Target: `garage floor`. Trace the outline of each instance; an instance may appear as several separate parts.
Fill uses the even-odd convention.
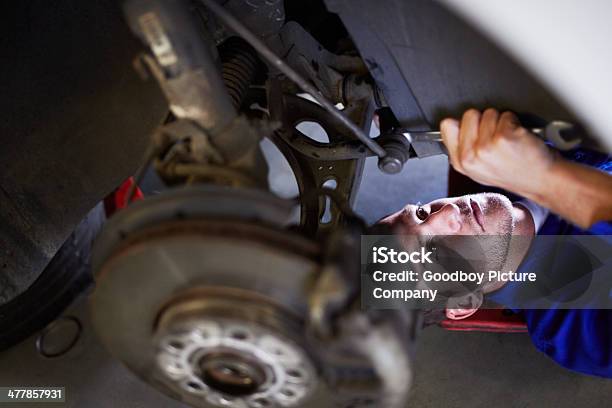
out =
[[[423,332],[418,346],[410,407],[467,407],[471,408],[508,407],[609,407],[612,400],[612,381],[575,374],[559,367],[532,346],[528,336],[523,334],[462,333],[444,331],[434,327]],[[69,402],[63,407],[78,408],[136,408],[153,407],[178,408],[184,406],[169,399],[143,384],[118,362],[110,357],[97,341],[88,321],[85,302],[80,302],[66,313],[80,319],[83,325],[80,341],[69,353],[57,359],[44,359],[36,351],[36,335],[8,352],[0,353],[0,385],[53,385],[66,387]],[[394,176],[383,175],[377,170],[375,159],[369,160],[355,208],[368,220],[373,221],[397,209],[407,202],[426,201],[445,195],[447,163],[443,156],[410,161],[401,174]],[[293,192],[289,174],[283,170],[283,162],[276,157],[273,185],[288,195]],[[145,186],[151,193],[156,190],[156,180],[152,176]],[[268,153],[273,156],[272,149],[267,147]],[[14,407],[27,407],[23,403]]]
[[[479,333],[465,333],[451,332],[437,328],[429,328],[422,333],[416,359],[416,379],[412,391],[411,407],[519,407],[523,408],[534,407],[609,407],[612,400],[612,381],[578,374],[565,370],[534,348],[527,334]]]

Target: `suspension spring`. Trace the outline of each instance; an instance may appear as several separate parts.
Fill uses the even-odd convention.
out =
[[[219,48],[219,53],[222,64],[222,77],[235,108],[239,110],[250,85],[252,84],[263,65],[260,61],[254,49],[245,41],[238,37],[229,37]]]

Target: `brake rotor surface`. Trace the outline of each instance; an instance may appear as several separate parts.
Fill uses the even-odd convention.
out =
[[[202,408],[217,406],[246,408],[298,406],[320,392],[322,383],[317,377],[316,364],[305,343],[303,325],[307,310],[307,291],[318,269],[319,247],[311,241],[281,228],[290,211],[286,203],[262,192],[199,187],[174,191],[133,205],[111,220],[100,237],[94,258],[98,286],[91,298],[92,321],[102,341],[112,353],[143,379],[174,398]]]

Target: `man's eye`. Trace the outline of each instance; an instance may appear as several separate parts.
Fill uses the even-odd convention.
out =
[[[416,217],[421,220],[424,221],[427,219],[429,214],[427,210],[423,207],[418,207],[415,212]]]

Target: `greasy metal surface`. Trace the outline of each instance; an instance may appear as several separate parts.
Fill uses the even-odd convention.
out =
[[[0,49],[2,57],[2,91],[0,95],[0,108],[3,118],[0,122],[0,287],[0,304],[23,290],[35,279],[79,221],[95,204],[135,170],[151,131],[167,110],[155,82],[143,82],[132,69],[132,58],[141,50],[125,25],[116,2],[109,0],[90,2],[74,0],[51,2],[29,0],[7,3],[2,14]]]
[[[446,115],[459,115],[468,107],[485,108],[489,106],[534,114],[548,120],[559,119],[575,123],[570,112],[555,100],[552,95],[511,59],[467,24],[436,2],[425,0],[383,0],[373,3],[367,0],[326,0],[329,9],[339,14],[390,105],[403,126],[413,130],[425,130],[437,127],[438,122]]]

